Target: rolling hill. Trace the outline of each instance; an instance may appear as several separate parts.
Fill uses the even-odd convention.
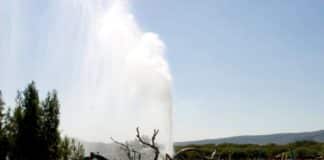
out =
[[[209,139],[193,141],[180,142],[176,142],[175,144],[176,146],[180,146],[192,144],[220,144],[225,143],[246,144],[267,144],[271,143],[280,144],[286,144],[292,142],[304,140],[310,140],[320,142],[324,142],[324,130],[321,130],[317,131],[308,132],[290,133],[281,133],[277,134],[261,135],[256,135],[238,136],[225,138]]]

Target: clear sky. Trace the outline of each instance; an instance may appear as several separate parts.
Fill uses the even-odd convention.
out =
[[[144,31],[151,31],[157,33],[166,45],[166,54],[173,77],[174,139],[178,141],[209,138],[225,137],[246,134],[266,134],[270,133],[307,131],[324,129],[324,18],[324,1],[318,0],[309,1],[301,0],[279,1],[266,1],[252,0],[248,1],[216,0],[133,0],[131,7],[135,17]],[[0,70],[7,78],[0,78],[0,87],[4,92],[7,99],[13,99],[16,89],[23,87],[30,79],[25,76],[36,77],[37,84],[42,91],[54,88],[64,91],[66,85],[73,83],[73,78],[66,82],[64,78],[52,78],[58,75],[65,77],[75,77],[78,65],[71,66],[69,62],[72,58],[62,59],[60,55],[49,55],[43,54],[45,42],[26,43],[15,50],[24,51],[33,50],[35,53],[28,53],[20,59],[6,54],[6,48],[7,42],[16,40],[0,38]],[[46,12],[48,6],[53,5],[55,1],[49,2],[33,0],[22,5],[34,7],[31,12],[20,10],[21,14],[32,19],[25,19],[13,21],[6,16],[15,6],[10,1],[0,0],[4,5],[0,9],[0,36],[4,37],[10,29],[9,23],[15,23],[14,28],[19,28],[19,23],[28,24],[20,31],[29,37],[33,37],[37,40],[42,30],[47,27],[54,28],[52,34],[55,34],[55,23],[46,17],[51,17],[50,12]],[[16,75],[17,68],[3,68],[3,66],[15,66],[15,63],[23,63],[30,68],[24,68],[24,75]],[[33,69],[40,71],[50,71],[45,82],[34,72],[26,72]],[[59,63],[44,64],[43,59],[50,59],[59,60]],[[49,65],[57,65],[58,69],[45,68]],[[63,29],[73,32],[75,28],[71,26]],[[63,41],[67,37],[55,37]],[[21,42],[30,41],[22,38]],[[66,44],[60,43],[61,48]]]
[[[260,134],[282,132],[292,132],[324,129],[324,38],[324,2],[319,0],[311,1],[298,0],[284,1],[257,1],[205,0],[201,1],[193,0],[165,0],[161,1],[143,0],[138,0],[133,2],[133,9],[136,16],[144,28],[159,33],[167,46],[167,54],[173,76],[174,116],[175,140],[184,140],[210,138],[246,134]]]

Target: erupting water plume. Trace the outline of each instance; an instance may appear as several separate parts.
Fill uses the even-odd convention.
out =
[[[1,67],[10,67],[18,74],[12,75],[8,73],[6,79],[23,77],[20,81],[16,80],[17,86],[23,86],[23,79],[34,80],[42,87],[57,88],[62,98],[62,130],[66,134],[90,141],[100,141],[107,142],[112,137],[122,140],[133,140],[136,133],[135,128],[139,125],[143,133],[151,134],[154,128],[161,129],[157,141],[164,146],[163,151],[172,153],[171,123],[172,119],[171,94],[170,96],[171,77],[164,55],[165,46],[157,34],[142,31],[129,8],[129,2],[125,0],[50,0],[40,3],[33,0],[26,2],[15,0],[0,0],[4,4],[0,8],[0,12],[4,12],[0,17],[1,24],[5,24],[0,29],[1,38],[0,45],[0,63]],[[33,65],[26,64],[27,59],[33,59]],[[26,68],[30,68],[31,74],[23,74]]]

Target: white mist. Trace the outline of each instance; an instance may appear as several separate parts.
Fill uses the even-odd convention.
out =
[[[6,87],[9,82],[14,84],[17,88],[9,88],[15,91],[19,87],[25,86],[28,81],[35,80],[38,87],[44,90],[56,88],[60,94],[62,109],[62,119],[61,124],[62,132],[67,135],[89,141],[109,142],[110,137],[120,140],[134,140],[136,133],[136,127],[140,127],[143,134],[151,135],[154,129],[159,129],[158,142],[164,147],[163,151],[172,153],[172,128],[171,77],[167,63],[164,57],[165,46],[157,34],[143,31],[130,11],[128,0],[50,0],[40,2],[36,0],[25,1],[15,0],[0,0],[1,4],[0,11],[1,34],[0,43],[0,63],[1,71],[4,75],[0,82],[0,87]],[[10,68],[14,73],[9,72],[4,68]],[[31,72],[26,72],[27,68]]]

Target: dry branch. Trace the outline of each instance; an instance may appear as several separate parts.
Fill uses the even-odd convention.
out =
[[[126,154],[128,159],[131,160],[135,160],[136,158],[136,154],[138,155],[138,159],[140,160],[141,158],[141,153],[132,148],[127,142],[125,143],[120,142],[116,140],[111,137],[110,139],[116,144],[118,144],[122,150],[124,150]],[[132,152],[133,154],[135,156],[132,156]]]
[[[151,142],[148,142],[144,140],[140,133],[139,128],[138,126],[136,129],[137,134],[136,136],[139,142],[143,143],[142,144],[147,146],[151,148],[151,150],[152,148],[155,154],[154,159],[154,160],[158,160],[158,159],[160,152],[159,148],[156,143],[156,136],[158,135],[159,131],[160,130],[154,129],[154,132],[151,138]]]
[[[181,156],[188,152],[193,152],[197,153],[199,157],[203,160],[214,160],[216,155],[216,150],[210,155],[212,156],[205,156],[202,152],[202,151],[196,148],[191,147],[185,148],[184,148],[178,151],[173,157],[172,159],[167,153],[167,159],[174,160],[181,159]]]

